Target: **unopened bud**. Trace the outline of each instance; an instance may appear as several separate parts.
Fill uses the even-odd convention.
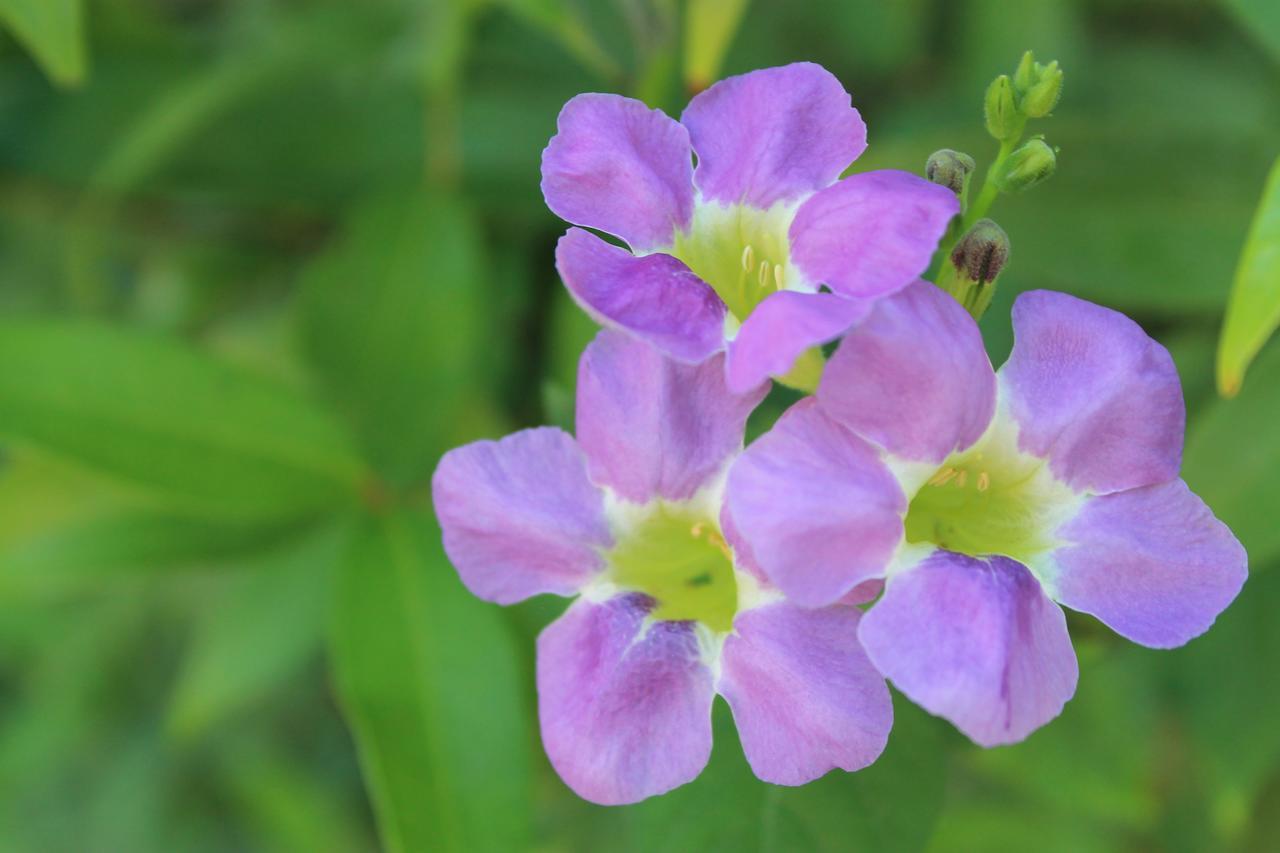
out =
[[[1033,139],[1017,149],[1010,155],[996,181],[998,188],[1005,192],[1015,192],[1025,190],[1042,182],[1054,173],[1056,166],[1056,156],[1054,150],[1041,139]]]
[[[993,81],[986,93],[984,104],[986,126],[989,133],[997,140],[1011,139],[1022,133],[1023,119],[1018,110],[1014,90],[1008,75],[1001,75]]]
[[[1018,92],[1026,92],[1036,83],[1035,65],[1033,52],[1028,49],[1023,55],[1013,78],[1013,85]]]
[[[1021,104],[1023,112],[1029,117],[1036,118],[1048,115],[1056,105],[1061,94],[1063,82],[1063,74],[1056,61],[1039,69],[1038,79],[1024,94]]]
[[[1009,259],[1010,243],[1008,236],[1000,226],[990,219],[981,219],[963,236],[952,251],[950,258],[958,273],[963,279],[980,284],[989,284],[995,280]]]
[[[968,177],[976,167],[975,161],[969,155],[949,149],[942,149],[931,154],[925,165],[925,176],[931,182],[947,187],[958,195],[962,192]]]

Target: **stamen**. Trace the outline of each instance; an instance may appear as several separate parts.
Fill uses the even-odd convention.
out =
[[[956,479],[956,484],[958,488],[964,488],[967,480],[967,470],[960,470]]]
[[[748,244],[744,248],[741,258],[741,264],[744,271],[751,272],[754,267],[754,254],[752,246]]]
[[[956,475],[957,471],[955,468],[947,467],[934,475],[928,482],[929,485],[938,486],[945,485],[950,479]]]
[[[769,279],[769,271],[770,265],[768,261],[761,261],[759,269],[758,282],[760,287],[765,287]]]
[[[979,473],[976,484],[978,491],[982,492],[988,489],[990,485],[990,481],[989,474],[984,471]]]
[[[784,285],[783,280],[783,269],[781,264],[774,266],[774,273],[775,285],[777,290],[782,290]]]
[[[690,532],[691,536],[696,539],[706,538],[707,542],[715,547],[726,557],[732,561],[734,557],[732,550],[723,536],[716,532],[708,529],[706,522],[697,522],[691,527]]]

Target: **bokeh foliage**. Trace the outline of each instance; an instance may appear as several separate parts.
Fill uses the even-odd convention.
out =
[[[684,0],[0,0],[0,231],[0,850],[922,850],[1263,850],[1280,846],[1280,571],[1280,343],[1264,346],[1236,400],[1216,398],[1212,360],[1232,277],[1280,138],[1280,18],[1268,0],[906,0],[700,2]],[[533,637],[564,605],[542,599],[504,610],[471,599],[445,561],[428,503],[428,477],[440,452],[457,443],[537,423],[571,424],[575,359],[595,328],[566,298],[550,261],[562,225],[541,204],[537,163],[563,101],[581,90],[623,91],[678,113],[688,82],[803,58],[825,63],[848,85],[869,125],[871,148],[855,168],[921,168],[930,150],[952,146],[990,162],[980,114],[982,89],[1028,47],[1067,68],[1067,91],[1051,123],[1060,169],[1048,185],[995,206],[1014,251],[983,329],[997,365],[1009,350],[1008,305],[1020,289],[1059,288],[1130,312],[1175,353],[1190,409],[1185,475],[1249,547],[1252,580],[1208,636],[1167,654],[1129,646],[1086,617],[1071,619],[1081,659],[1080,690],[1061,718],[1019,746],[984,752],[896,695],[897,724],[886,755],[872,769],[789,790],[762,785],[750,776],[723,705],[711,767],[695,784],[640,806],[607,810],[578,801],[552,773],[536,739]],[[790,398],[778,391],[752,423],[762,427]]]

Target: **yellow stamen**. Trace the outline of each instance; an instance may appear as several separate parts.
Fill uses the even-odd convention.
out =
[[[768,261],[761,261],[759,268],[758,279],[759,286],[764,287],[769,280],[770,266]]]
[[[783,275],[783,270],[782,265],[776,265],[774,268],[774,276],[776,289],[780,291],[784,288]]]
[[[958,488],[964,488],[967,480],[967,470],[960,470],[956,479],[956,484]]]
[[[978,491],[982,492],[988,489],[990,485],[990,478],[988,473],[984,471],[979,473],[976,484]]]
[[[744,246],[744,249],[741,258],[741,264],[744,271],[751,272],[754,267],[754,253],[751,245]]]
[[[709,544],[713,545],[732,561],[733,554],[731,549],[722,535],[715,531],[708,530],[706,523],[702,522],[697,522],[691,528],[690,532],[692,537],[696,539],[701,538],[705,538]]]
[[[929,481],[929,485],[938,486],[945,485],[957,472],[953,467],[947,467],[934,475]]]

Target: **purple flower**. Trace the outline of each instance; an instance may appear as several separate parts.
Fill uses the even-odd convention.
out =
[[[1065,295],[1042,291],[1021,295],[1013,308],[1016,347],[999,374],[993,373],[975,323],[952,298],[922,281],[885,300],[840,344],[814,398],[798,403],[742,455],[730,473],[727,502],[739,531],[768,577],[800,605],[824,606],[870,578],[887,578],[883,595],[860,622],[859,638],[877,668],[921,706],[950,720],[976,742],[987,746],[1018,741],[1057,715],[1075,690],[1078,669],[1059,604],[1093,615],[1128,639],[1157,649],[1178,646],[1205,631],[1239,591],[1246,577],[1246,554],[1231,533],[1178,478],[1185,416],[1178,378],[1170,355],[1124,315]]]
[[[745,420],[766,389],[741,397],[727,391],[722,355],[695,366],[674,362],[637,339],[607,329],[587,348],[579,367],[576,439],[554,428],[525,429],[499,441],[480,441],[446,453],[433,477],[433,497],[447,552],[466,586],[479,597],[505,605],[542,593],[580,596],[538,639],[537,680],[542,737],[550,761],[568,785],[585,798],[605,805],[634,802],[686,783],[698,775],[711,754],[711,703],[718,692],[733,711],[747,760],[760,778],[779,784],[800,785],[836,767],[854,771],[873,762],[885,746],[893,715],[887,687],[857,642],[859,590],[841,604],[813,610],[793,606],[761,575],[721,509],[726,469],[742,448]]]
[[[543,192],[550,209],[572,223],[612,234],[629,244],[629,252],[580,228],[570,228],[557,247],[557,268],[575,300],[598,321],[644,339],[677,360],[694,364],[727,347],[728,387],[741,394],[772,375],[784,375],[807,348],[837,338],[866,313],[874,299],[901,289],[922,274],[959,202],[953,192],[902,171],[872,171],[837,181],[841,173],[866,147],[866,128],[838,79],[818,65],[799,63],[724,79],[693,99],[678,122],[638,101],[609,94],[583,94],[568,102],[558,118],[558,131],[542,154]]]

